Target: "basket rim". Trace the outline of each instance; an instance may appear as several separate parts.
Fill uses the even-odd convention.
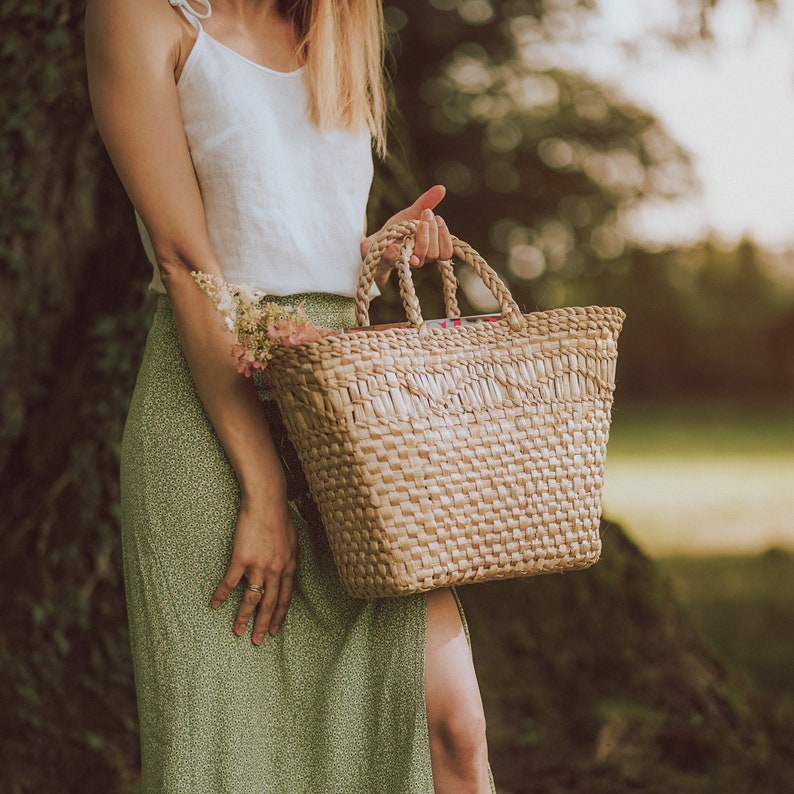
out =
[[[459,318],[437,318],[425,321],[421,327],[401,326],[397,325],[383,329],[360,326],[348,326],[340,332],[295,346],[278,346],[273,350],[271,361],[300,354],[301,350],[319,349],[323,346],[332,347],[342,344],[355,346],[373,338],[381,338],[386,335],[407,336],[457,334],[465,333],[478,334],[487,333],[481,329],[509,326],[508,318],[503,314],[495,321],[488,323],[474,323],[444,328],[428,325],[439,320],[453,320]],[[589,305],[585,306],[563,307],[542,310],[521,314],[525,318],[585,318],[595,316],[606,319],[612,318],[617,322],[609,330],[617,336],[621,330],[626,314],[623,309],[613,306]],[[352,342],[355,339],[362,340],[358,343]],[[356,331],[348,334],[348,329]]]

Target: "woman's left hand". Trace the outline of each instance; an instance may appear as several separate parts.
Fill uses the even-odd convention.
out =
[[[375,238],[382,230],[395,223],[407,220],[418,220],[415,245],[408,263],[413,267],[421,267],[428,261],[451,259],[453,254],[451,234],[442,217],[432,212],[445,196],[446,191],[443,185],[435,185],[424,193],[410,206],[392,216],[377,233],[363,238],[361,244],[362,259],[365,257]],[[396,264],[400,249],[400,242],[396,242],[385,250],[373,277],[378,286],[383,286]]]

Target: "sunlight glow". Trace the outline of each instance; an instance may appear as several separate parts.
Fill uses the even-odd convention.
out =
[[[766,246],[779,247],[794,243],[794,192],[791,188],[794,165],[794,4],[782,4],[777,18],[752,17],[747,0],[724,0],[713,17],[714,43],[677,49],[668,40],[675,35],[676,0],[641,3],[631,0],[599,0],[599,13],[592,15],[589,29],[571,38],[556,55],[566,68],[582,70],[614,86],[623,95],[656,113],[673,136],[691,153],[702,194],[671,205],[659,202],[641,207],[624,217],[624,225],[639,239],[660,242],[692,242],[712,230],[729,244],[748,234]]]

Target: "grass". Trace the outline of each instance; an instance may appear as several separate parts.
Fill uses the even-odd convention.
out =
[[[698,404],[619,409],[615,412],[607,457],[604,493],[604,513],[628,527],[642,547],[653,556],[756,553],[771,547],[794,548],[794,494],[790,485],[794,480],[794,411],[788,406],[760,406],[742,409]]]
[[[761,404],[754,406],[740,406],[716,403],[688,403],[633,406],[621,406],[619,398],[614,411],[609,446],[609,455],[620,458],[625,456],[644,457],[662,456],[699,457],[706,455],[723,455],[747,457],[794,457],[794,411],[790,404]]]
[[[794,713],[794,521],[794,411],[789,404],[746,407],[695,404],[620,408],[615,412],[608,453],[604,499],[605,513],[626,525],[640,545],[655,558],[672,581],[677,596],[715,651],[769,696],[770,702]]]
[[[713,648],[737,669],[747,674],[754,684],[787,704],[794,714],[794,672],[791,665],[794,654],[794,554],[777,548],[758,555],[745,555],[661,558],[658,562],[671,579],[677,596]]]

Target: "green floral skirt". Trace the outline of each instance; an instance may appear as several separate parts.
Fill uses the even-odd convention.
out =
[[[423,595],[370,601],[354,600],[341,589],[317,510],[309,496],[274,404],[263,389],[263,411],[269,420],[290,477],[290,502],[299,534],[298,575],[294,597],[283,629],[257,647],[231,630],[240,599],[239,590],[219,610],[210,609],[210,599],[228,567],[239,506],[239,488],[225,454],[202,408],[181,350],[169,302],[161,296],[154,317],[125,428],[122,453],[122,527],[125,577],[141,731],[143,791],[188,794],[352,794],[433,793],[424,692],[426,601]],[[305,296],[308,315],[323,325],[338,327],[353,324],[353,299],[317,294]]]

